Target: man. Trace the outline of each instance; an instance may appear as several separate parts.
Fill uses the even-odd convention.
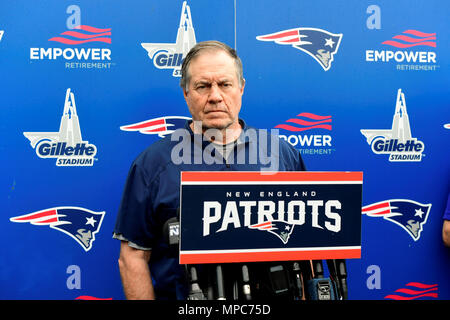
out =
[[[239,116],[245,83],[243,76],[242,63],[235,51],[223,43],[215,41],[200,42],[191,49],[183,61],[180,85],[193,120],[186,123],[185,128],[177,130],[170,136],[156,142],[137,157],[130,168],[114,231],[114,238],[121,240],[119,266],[126,299],[186,299],[188,291],[184,269],[178,262],[178,257],[171,253],[163,236],[163,225],[169,219],[176,216],[179,207],[180,171],[256,171],[267,169],[268,159],[276,163],[275,169],[281,171],[300,171],[305,169],[299,152],[284,141],[276,138],[276,143],[263,144]]]

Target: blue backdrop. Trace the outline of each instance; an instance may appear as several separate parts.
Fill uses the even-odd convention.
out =
[[[362,258],[348,261],[349,299],[450,299],[450,250],[443,246],[441,238],[442,218],[449,189],[450,93],[449,78],[448,1],[389,1],[292,1],[221,1],[189,0],[185,5],[182,0],[158,1],[55,0],[39,1],[16,0],[0,2],[0,111],[1,197],[0,230],[4,240],[0,254],[0,299],[75,299],[83,296],[124,299],[117,263],[120,243],[111,237],[126,175],[133,159],[145,148],[167,133],[163,117],[189,117],[176,72],[175,54],[183,53],[174,47],[179,29],[181,34],[195,33],[195,41],[218,39],[236,48],[243,61],[246,84],[241,117],[254,127],[275,129],[301,151],[308,169],[322,171],[364,171],[362,233]],[[73,140],[86,147],[93,146],[94,152],[75,155],[67,150],[61,161],[70,165],[57,165],[58,157],[48,158],[51,146]],[[375,153],[374,142],[389,144],[389,139],[421,144],[421,150]],[[75,227],[65,232],[55,226],[62,225],[67,207],[75,207],[87,220],[70,223]],[[150,58],[141,43],[157,44],[158,57]],[[144,132],[123,127],[154,119]],[[407,223],[395,223],[393,215],[412,215]],[[406,204],[414,213],[401,212],[399,202]],[[360,130],[368,130],[374,141],[368,141]],[[405,161],[389,161],[393,158],[405,156]],[[73,136],[60,136],[69,131]]]

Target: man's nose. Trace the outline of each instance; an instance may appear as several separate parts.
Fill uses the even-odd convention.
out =
[[[212,84],[211,87],[208,98],[209,102],[214,103],[216,103],[222,101],[222,93],[220,89],[217,84]]]

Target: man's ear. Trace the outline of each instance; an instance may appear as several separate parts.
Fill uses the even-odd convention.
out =
[[[241,91],[241,95],[243,95],[244,91],[245,83],[245,79],[242,79],[242,85],[240,89]]]

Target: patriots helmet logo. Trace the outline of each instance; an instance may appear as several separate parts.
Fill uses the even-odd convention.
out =
[[[184,127],[187,120],[190,120],[191,118],[183,116],[166,116],[162,117],[159,117],[128,125],[121,126],[120,129],[124,131],[138,131],[143,134],[156,134],[162,138],[166,135],[173,133],[176,129]]]
[[[10,221],[15,222],[27,222],[33,225],[43,226],[46,225],[53,229],[58,230],[68,235],[76,241],[86,252],[90,250],[95,239],[95,234],[99,232],[105,212],[95,212],[84,208],[74,207],[55,207],[23,215],[10,218]]]
[[[343,34],[334,34],[322,29],[314,28],[295,28],[264,35],[258,36],[255,38],[260,41],[272,41],[278,44],[285,45],[289,45],[306,53],[316,60],[326,72],[330,69],[332,61],[334,60],[334,55],[337,53]]]
[[[293,224],[290,224],[284,221],[278,220],[274,220],[276,221],[269,221],[262,223],[251,225],[248,227],[252,229],[257,229],[263,231],[267,231],[273,234],[279,238],[283,243],[283,244],[287,244],[287,243],[292,232],[293,232],[294,226]]]
[[[416,241],[420,238],[423,227],[427,220],[432,204],[423,204],[412,200],[404,199],[393,199],[379,202],[362,207],[362,214],[372,217],[382,217],[387,220],[396,224],[402,228]]]

